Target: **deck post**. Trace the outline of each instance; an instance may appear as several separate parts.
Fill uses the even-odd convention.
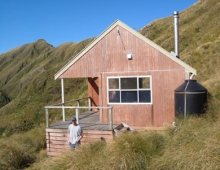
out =
[[[113,130],[113,119],[112,112],[112,108],[109,108],[109,126],[110,130]]]
[[[91,111],[91,99],[92,98],[88,97],[88,103],[89,109],[87,110]]]
[[[78,125],[79,123],[79,108],[76,108],[75,111],[77,122]]]
[[[62,97],[62,105],[63,107],[65,102],[64,97],[64,81],[62,77],[61,82],[61,87],[62,95],[61,93]],[[62,113],[63,121],[65,121],[65,109],[66,108],[62,107]]]
[[[48,129],[49,125],[49,112],[47,107],[46,109],[46,126]]]

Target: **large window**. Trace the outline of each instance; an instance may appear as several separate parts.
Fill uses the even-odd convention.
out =
[[[142,76],[138,77],[108,77],[108,103],[152,103],[151,90],[152,92],[151,83],[151,76]]]

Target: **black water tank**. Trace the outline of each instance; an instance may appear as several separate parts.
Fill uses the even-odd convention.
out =
[[[204,113],[206,109],[207,97],[207,89],[205,88],[201,85],[195,80],[185,80],[185,82],[176,89],[175,90],[175,96],[174,94],[175,100],[175,112],[176,116],[181,115],[185,116],[195,114],[200,115],[198,114]]]

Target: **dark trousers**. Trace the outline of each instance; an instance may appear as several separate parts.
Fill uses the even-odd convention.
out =
[[[72,144],[70,142],[70,149],[74,149],[79,147],[80,143],[81,142],[76,142],[78,143]]]

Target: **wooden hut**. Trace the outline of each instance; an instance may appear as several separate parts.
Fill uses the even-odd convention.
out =
[[[111,25],[84,49],[70,60],[62,69],[55,74],[55,79],[61,79],[61,82],[69,78],[88,78],[88,95],[91,99],[91,107],[100,107],[98,114],[100,123],[109,123],[109,110],[103,107],[111,107],[112,111],[113,123],[119,123],[113,129],[124,124],[136,130],[153,129],[160,129],[166,126],[170,126],[175,117],[174,104],[174,90],[187,79],[189,79],[191,74],[196,75],[196,70],[167,51],[122,22],[118,20]],[[50,126],[47,130],[49,133]]]

